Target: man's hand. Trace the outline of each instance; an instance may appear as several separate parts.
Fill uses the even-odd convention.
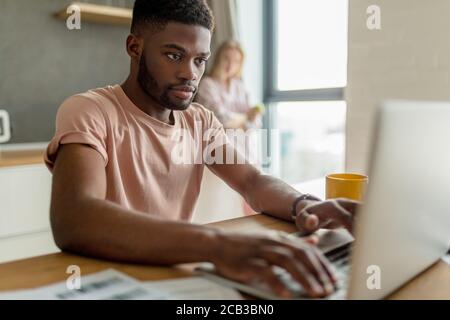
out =
[[[292,275],[293,279],[299,283],[311,297],[322,297],[332,293],[337,280],[333,273],[327,260],[317,248],[304,241],[278,237],[272,236],[239,235],[221,234],[217,246],[217,252],[213,255],[217,257],[213,261],[219,274],[234,280],[246,283],[261,282],[269,286],[278,296],[287,298],[291,297],[290,293],[274,272],[273,266],[277,266],[286,270]]]
[[[315,201],[307,200],[301,201],[297,207],[297,215],[295,223],[302,234],[310,234],[321,228],[334,229],[332,228],[344,227],[351,232],[353,231],[353,222],[355,214],[361,202],[343,198],[338,198],[336,199],[331,199],[323,201]]]

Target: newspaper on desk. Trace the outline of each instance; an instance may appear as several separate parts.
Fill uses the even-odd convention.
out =
[[[171,299],[175,300],[182,299],[240,299],[240,295],[234,290],[219,286],[213,283],[209,284],[208,281],[197,277],[178,280],[157,281],[141,282],[123,273],[112,269],[107,270],[84,276],[81,279],[81,285],[79,289],[69,289],[65,281],[51,285],[27,290],[22,290],[6,292],[0,292],[0,300],[113,300],[164,300]]]
[[[112,269],[103,271],[81,277],[81,285],[79,289],[69,289],[65,281],[51,285],[28,290],[24,290],[0,293],[0,299],[4,299],[9,300],[14,299],[35,300],[100,300],[155,299],[167,299],[167,296],[160,292],[150,290],[145,288],[136,280],[122,273]]]
[[[191,277],[173,280],[153,281],[145,282],[144,285],[147,289],[164,292],[168,295],[168,299],[173,300],[237,300],[242,299],[242,296],[235,290],[218,284],[202,277]]]

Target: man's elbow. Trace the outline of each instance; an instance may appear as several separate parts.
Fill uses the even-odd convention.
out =
[[[50,223],[54,241],[56,245],[60,250],[64,251],[69,250],[72,245],[73,239],[72,240],[68,229],[68,225],[63,221],[65,220],[58,217],[59,214],[57,210],[52,208],[50,211]]]
[[[52,205],[50,211],[50,223],[53,236],[55,244],[60,250],[65,251],[77,251],[77,248],[81,245],[82,237],[76,233],[80,230],[79,221],[80,217],[75,218],[70,209],[63,206]]]

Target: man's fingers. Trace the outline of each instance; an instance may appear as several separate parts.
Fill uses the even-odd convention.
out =
[[[291,298],[291,294],[290,292],[276,274],[273,269],[269,264],[268,266],[267,266],[263,268],[257,268],[260,270],[255,270],[258,276],[257,277],[258,279],[270,287],[271,290],[280,297],[287,298]]]
[[[356,215],[357,211],[361,205],[362,203],[358,201],[353,200],[344,198],[338,198],[336,200],[340,206],[341,206],[350,213],[354,216]]]
[[[333,229],[342,226],[349,230],[351,232],[353,228],[353,219],[357,211],[361,204],[360,202],[344,198],[338,198],[325,201],[313,203],[299,211],[295,222],[299,230],[302,235],[308,235],[316,231],[317,229],[322,228]]]
[[[339,222],[333,220],[321,228],[330,229],[335,229],[343,227],[341,226],[343,225]]]
[[[298,228],[302,235],[306,235],[310,234],[314,232],[319,228],[320,220],[316,215],[312,214],[309,213],[305,208],[297,215],[296,224]]]
[[[321,203],[307,207],[300,212],[299,221],[300,226],[307,231],[316,231],[314,230],[308,229],[307,221],[310,217],[314,216],[318,218],[319,224],[317,228],[325,227],[324,228],[336,227],[336,223],[350,230],[352,229],[353,223],[353,215],[340,204],[343,202],[346,206],[345,201],[338,202],[337,199],[331,199]],[[356,206],[352,204],[347,206],[351,206],[355,207]],[[306,211],[307,213],[302,212]]]
[[[334,220],[341,223],[341,225],[347,229],[347,230],[352,231],[353,227],[353,218],[352,214],[343,207],[338,201],[334,200],[332,202],[334,205],[336,209],[334,212]]]
[[[296,220],[296,224],[298,228],[302,235],[308,235],[316,231],[320,228],[328,228],[328,225],[333,222],[335,215],[335,206],[328,202],[321,202],[321,203],[309,206],[303,209],[298,215]]]
[[[313,297],[319,297],[324,296],[326,292],[323,285],[321,285],[320,278],[318,271],[314,269],[314,267],[304,265],[306,259],[301,259],[304,261],[300,261],[290,249],[279,247],[273,247],[268,250],[261,251],[261,257],[269,263],[282,268],[289,272],[294,279],[300,284],[301,284],[307,293]]]
[[[316,279],[321,285],[323,289],[326,294],[331,294],[334,289],[334,283],[333,278],[331,275],[331,271],[326,271],[324,266],[318,258],[317,253],[312,250],[306,250],[304,251],[297,251],[297,256],[301,259],[305,266],[308,270],[310,272],[314,275]]]
[[[269,264],[263,259],[251,259],[246,261],[240,266],[239,270],[227,270],[230,272],[222,273],[225,276],[238,281],[251,285],[256,282],[257,283],[261,283],[265,285],[277,295],[284,298],[290,298],[291,296],[290,292],[281,281],[274,272],[270,264]]]
[[[330,263],[329,262],[322,253],[318,250],[314,250],[318,259],[331,280],[333,284],[336,284],[338,280],[334,272]]]
[[[320,223],[319,218],[315,215],[308,215],[305,220],[305,225],[306,229],[312,232],[317,230],[319,227]]]
[[[309,236],[302,237],[302,241],[303,240],[308,243],[312,245],[317,245],[319,242],[319,237],[315,234],[311,234],[313,235],[307,235]]]

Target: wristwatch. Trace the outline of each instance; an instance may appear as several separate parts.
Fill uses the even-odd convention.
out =
[[[295,221],[297,216],[297,211],[296,209],[299,202],[303,200],[309,200],[320,201],[320,199],[310,194],[302,194],[302,195],[295,199],[295,201],[293,202],[291,215],[293,220]]]

